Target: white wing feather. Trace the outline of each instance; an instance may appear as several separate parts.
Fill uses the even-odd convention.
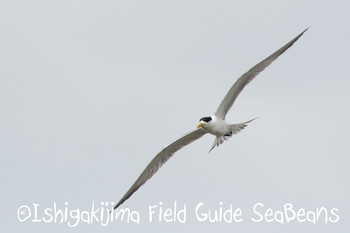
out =
[[[250,69],[249,71],[244,74],[236,81],[227,94],[220,104],[217,110],[214,115],[221,118],[221,119],[225,119],[227,113],[233,104],[235,100],[240,93],[247,84],[251,81],[261,72],[275,60],[289,48],[300,38],[307,29],[306,29],[296,37],[281,48],[265,59]]]

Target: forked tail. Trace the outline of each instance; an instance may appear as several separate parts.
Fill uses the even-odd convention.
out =
[[[218,147],[221,144],[226,140],[227,140],[232,137],[233,134],[237,134],[238,133],[246,127],[248,123],[249,123],[256,119],[256,118],[253,119],[242,123],[234,124],[230,125],[231,129],[231,133],[223,136],[216,137],[212,146],[209,152],[208,153],[216,147],[214,146]]]

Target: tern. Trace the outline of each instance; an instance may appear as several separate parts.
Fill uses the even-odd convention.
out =
[[[210,151],[224,142],[234,135],[238,133],[247,126],[247,124],[253,120],[248,121],[236,124],[230,124],[225,121],[225,118],[227,113],[240,93],[247,84],[289,48],[302,36],[307,29],[304,30],[304,31],[271,55],[269,56],[253,67],[239,78],[230,89],[220,104],[215,113],[211,116],[204,117],[199,120],[199,124],[195,130],[191,131],[175,141],[168,145],[163,149],[154,157],[141,174],[130,188],[120,200],[113,208],[113,210],[118,208],[122,204],[157,172],[161,166],[169,160],[173,155],[176,152],[185,146],[193,142],[208,133],[214,135],[215,139]]]

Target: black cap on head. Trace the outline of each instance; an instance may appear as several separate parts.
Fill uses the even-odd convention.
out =
[[[212,117],[208,116],[210,117],[204,117],[199,120],[199,121],[203,121],[208,123],[209,122],[212,120]]]

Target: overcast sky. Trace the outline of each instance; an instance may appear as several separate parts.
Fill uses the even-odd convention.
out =
[[[0,177],[2,204],[0,210],[0,232],[235,232],[346,232],[350,227],[349,145],[350,131],[350,91],[349,62],[350,44],[349,1],[298,0],[232,1],[109,1],[24,1],[13,0],[0,2]],[[53,208],[55,203],[59,209],[90,211],[93,202],[100,208],[106,202],[117,202],[124,194],[152,158],[166,145],[196,127],[200,118],[212,114],[231,86],[241,74],[289,41],[310,25],[310,28],[300,40],[245,88],[236,101],[226,118],[230,123],[237,123],[257,117],[246,129],[208,154],[215,137],[207,135],[180,151],[160,169],[158,173],[121,206],[140,214],[140,224],[123,221],[112,222],[106,228],[97,222],[69,227],[67,223],[33,222],[34,204],[38,204],[38,218],[44,218],[44,208]],[[294,221],[282,224],[275,222],[253,222],[250,217],[259,218],[252,210],[257,203],[265,204],[258,209],[262,213],[269,208],[281,212],[286,203],[292,203],[295,210],[315,211],[317,207],[325,207],[330,215],[331,209],[338,209],[339,222],[325,224],[322,217],[315,223]],[[195,214],[195,207],[202,202],[201,213],[221,207],[225,210],[231,205],[242,210],[243,222],[235,223],[199,221]],[[148,208],[160,202],[164,208],[173,208],[175,201],[180,209],[186,206],[187,218],[185,223],[149,222]],[[17,210],[24,205],[31,207],[32,216],[23,222],[18,221]]]

